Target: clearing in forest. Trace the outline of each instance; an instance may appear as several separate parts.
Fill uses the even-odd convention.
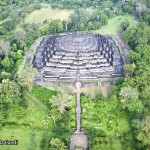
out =
[[[34,23],[38,23],[42,22],[46,20],[57,19],[64,20],[68,20],[69,17],[72,12],[73,14],[73,10],[69,10],[65,9],[61,10],[57,8],[55,9],[54,9],[50,7],[44,7],[46,8],[42,8],[38,10],[35,10],[25,18],[25,23],[30,23],[28,24]]]
[[[107,24],[103,26],[99,29],[94,31],[96,33],[98,33],[104,35],[108,34],[112,35],[113,34],[117,34],[121,28],[120,26],[121,24],[124,20],[128,20],[130,22],[130,26],[136,25],[137,23],[137,22],[134,17],[135,16],[129,15],[125,15],[127,16],[117,16],[110,19],[109,19]]]

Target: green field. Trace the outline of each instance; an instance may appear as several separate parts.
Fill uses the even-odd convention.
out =
[[[1,130],[0,139],[3,140],[7,140],[5,139],[13,141],[14,140],[18,140],[18,145],[15,145],[11,146],[13,145],[8,146],[4,145],[2,146],[1,144],[0,149],[3,150],[30,150],[34,149],[39,150],[42,148],[42,142],[44,134],[44,132],[46,133],[47,131],[39,131],[31,129],[23,130],[25,129],[18,128],[14,129],[8,128],[4,128]],[[48,146],[48,142],[44,143]]]
[[[110,19],[109,19],[107,24],[103,26],[99,29],[94,31],[96,33],[105,34],[103,35],[108,34],[117,34],[121,28],[120,27],[120,26],[122,22],[123,21],[127,19],[129,20],[130,24],[130,26],[136,25],[137,23],[134,18],[134,17],[130,15],[130,16],[128,15],[126,16],[117,16]]]
[[[44,7],[46,8],[42,8],[39,10],[35,10],[25,18],[25,23],[30,23],[28,24],[35,23],[40,23],[46,20],[57,19],[64,20],[68,20],[69,17],[72,12],[73,14],[73,10],[68,10],[64,9],[62,10],[55,8],[57,9],[53,9],[50,7]]]
[[[41,23],[46,20],[48,21],[53,20],[68,20],[70,15],[74,12],[73,10],[61,9],[63,10],[57,9],[59,8],[54,9],[49,6],[46,6],[38,10],[34,10],[33,12],[26,16],[26,17],[23,22],[22,22],[16,27],[16,31],[18,31],[22,30],[22,27],[21,27],[24,23],[27,24],[37,23]]]
[[[49,140],[49,136],[51,136],[51,131],[47,132],[47,128],[44,123],[44,119],[47,115],[47,113],[45,112],[40,108],[33,102],[32,101],[28,101],[28,104],[27,113],[24,118],[22,118],[18,120],[15,113],[16,107],[11,107],[7,113],[8,117],[5,121],[8,123],[3,127],[1,128],[0,139],[3,140],[18,140],[18,145],[10,146],[12,145],[8,146],[4,145],[5,146],[0,146],[0,149],[5,150],[30,150],[34,149],[39,150],[43,148],[42,144],[44,140],[44,135],[46,134],[48,135],[46,135],[48,139],[45,142],[44,148],[48,149]],[[40,127],[40,131],[39,129]]]

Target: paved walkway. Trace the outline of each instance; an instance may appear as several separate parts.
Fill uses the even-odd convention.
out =
[[[77,148],[82,148],[84,150],[88,150],[88,139],[86,134],[82,131],[81,130],[81,103],[80,105],[81,101],[80,97],[81,91],[81,82],[79,80],[79,76],[77,76],[77,81],[75,85],[76,87],[76,129],[75,133],[71,134],[70,139],[70,150],[73,150]]]
[[[129,48],[122,40],[119,36],[120,35],[113,35],[112,38],[118,43],[122,50],[122,57],[124,58],[124,62],[125,64],[129,64],[130,63],[129,60],[128,53],[130,49]]]
[[[81,83],[79,82],[80,81],[76,82],[76,132],[80,132],[81,130],[81,111],[80,100],[80,96],[81,90],[80,92],[81,87]]]
[[[43,38],[44,37],[39,37],[39,38],[34,41],[36,42],[34,42],[26,53],[25,55],[26,59],[25,57],[26,61],[24,67],[24,69],[29,67],[32,60],[33,59],[36,48],[38,47]]]
[[[70,150],[75,150],[75,148],[82,148],[84,150],[88,150],[88,142],[87,135],[83,133],[79,132],[81,133],[73,133],[70,138],[70,143],[71,141],[70,146]]]

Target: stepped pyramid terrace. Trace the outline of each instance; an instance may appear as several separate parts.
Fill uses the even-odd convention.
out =
[[[98,80],[104,78],[108,78],[123,77],[123,69],[122,65],[123,63],[122,58],[120,54],[119,49],[111,37],[107,36],[103,36],[99,34],[95,34],[82,32],[74,32],[72,33],[67,33],[50,35],[44,37],[37,49],[34,57],[33,64],[38,70],[36,77],[37,82],[41,80],[46,78],[56,80],[54,79],[61,80],[75,80],[78,73],[80,76],[80,81],[85,80]]]
[[[89,86],[103,86],[104,83],[109,83],[108,86],[110,85],[111,81],[108,81],[108,79],[112,79],[112,81],[115,81],[115,78],[122,77],[123,75],[123,66],[122,68],[123,63],[121,54],[119,49],[111,37],[107,36],[103,36],[99,34],[94,34],[82,32],[76,32],[72,33],[67,33],[45,36],[40,43],[40,44],[36,50],[33,61],[33,65],[38,71],[35,78],[36,83],[42,86],[70,86],[75,87],[76,99],[76,131],[70,134],[70,150],[74,150],[76,146],[81,147],[85,150],[88,150],[88,137],[86,133],[82,129],[82,115],[81,100],[80,95],[82,92],[81,88]],[[101,79],[107,79],[105,82]]]

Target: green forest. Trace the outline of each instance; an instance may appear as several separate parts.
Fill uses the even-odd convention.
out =
[[[88,135],[89,145],[89,150],[150,150],[150,0],[142,0],[138,1],[134,0],[111,0],[23,0],[0,0],[0,140],[19,140],[18,146],[12,146],[0,145],[0,149],[7,150],[68,150],[70,132],[75,131],[75,95],[70,93],[66,89],[54,88],[45,88],[33,83],[34,76],[36,71],[31,64],[29,69],[23,69],[25,62],[24,56],[35,40],[46,35],[67,32],[82,31],[107,35],[118,35],[130,48],[129,54],[130,64],[123,65],[125,72],[125,77],[117,80],[116,85],[112,86],[110,94],[105,98],[101,92],[95,94],[95,98],[85,94],[81,94],[82,116],[82,125],[85,131]]]

